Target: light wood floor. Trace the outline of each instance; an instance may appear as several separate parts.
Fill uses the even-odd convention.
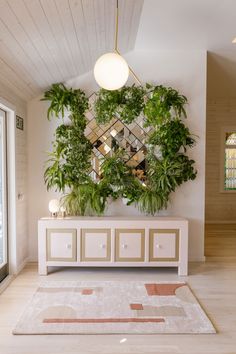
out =
[[[235,258],[236,262],[236,224],[205,224],[205,256],[209,258],[210,257],[218,257]]]
[[[100,353],[109,354],[120,354],[124,353],[137,354],[214,354],[236,354],[236,263],[224,263],[208,262],[206,263],[195,263],[190,265],[190,276],[180,278],[187,281],[202,305],[218,330],[218,334],[204,335],[63,335],[13,336],[11,332],[19,317],[41,281],[46,280],[123,280],[152,280],[156,281],[165,280],[175,280],[179,279],[175,270],[169,269],[71,269],[65,269],[52,273],[46,277],[38,277],[36,265],[28,265],[0,296],[0,354],[96,354]],[[119,343],[122,338],[128,339],[123,343]]]

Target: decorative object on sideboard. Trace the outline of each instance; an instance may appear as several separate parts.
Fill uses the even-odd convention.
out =
[[[60,213],[63,219],[64,218],[66,217],[66,208],[63,206],[61,206],[60,209]]]
[[[45,171],[44,177],[48,190],[53,188],[65,194],[61,201],[65,207],[68,214],[77,215],[94,214],[103,214],[110,196],[114,199],[126,198],[128,205],[135,204],[145,213],[153,215],[162,209],[167,207],[170,195],[179,186],[186,181],[195,179],[197,173],[194,167],[194,161],[186,155],[186,151],[195,144],[195,140],[188,127],[184,124],[183,119],[187,117],[185,109],[187,98],[171,87],[146,85],[145,87],[132,86],[113,91],[107,91],[102,89],[88,99],[83,91],[79,89],[66,88],[63,84],[54,84],[51,89],[46,92],[43,99],[51,102],[48,111],[48,118],[54,116],[63,120],[65,110],[71,111],[69,124],[63,123],[57,127],[53,144],[53,150],[49,155],[48,166]]]
[[[60,208],[60,203],[58,199],[53,199],[51,200],[50,200],[48,205],[49,211],[51,215],[51,216],[56,218],[58,215]]]

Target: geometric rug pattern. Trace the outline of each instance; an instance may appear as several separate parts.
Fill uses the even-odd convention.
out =
[[[88,281],[49,281],[44,283],[39,287],[13,331],[14,334],[138,334],[171,333],[179,334],[215,333],[215,329],[186,283],[182,282],[165,282],[135,281],[131,282],[115,281],[94,282]]]

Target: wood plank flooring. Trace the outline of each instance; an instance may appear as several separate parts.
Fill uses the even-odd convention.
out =
[[[38,276],[36,265],[29,264],[0,296],[0,354],[7,354],[115,354],[129,353],[134,354],[211,354],[236,354],[236,263],[227,263],[207,262],[190,264],[190,276],[179,278],[175,269],[86,269],[64,269],[52,272],[46,277]],[[12,336],[12,330],[16,322],[41,281],[62,280],[147,280],[158,281],[179,280],[179,279],[187,281],[214,324],[218,332],[217,334],[205,335],[98,335],[28,335]]]
[[[205,224],[205,256],[209,258],[210,257],[224,257],[228,258],[228,257],[232,259],[232,257],[236,259],[236,224]]]

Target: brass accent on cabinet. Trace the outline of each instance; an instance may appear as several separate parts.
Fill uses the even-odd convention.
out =
[[[96,229],[91,228],[87,229],[81,229],[81,261],[88,261],[95,262],[100,261],[102,262],[107,261],[107,262],[111,261],[111,229]],[[106,257],[86,257],[85,251],[86,245],[86,235],[90,233],[106,233],[107,237],[106,246]]]
[[[115,261],[118,262],[144,262],[145,248],[145,230],[143,229],[116,229],[115,232]],[[120,257],[120,234],[122,234],[123,233],[134,234],[139,233],[141,236],[141,246],[140,244],[141,250],[141,256],[139,257]]]
[[[178,261],[179,261],[179,229],[149,229],[149,261],[153,262]],[[169,257],[161,258],[163,257],[157,258],[159,257],[154,257],[154,234],[159,234],[157,233],[166,234],[174,234],[175,244],[175,257]]]
[[[46,236],[46,255],[47,261],[58,261],[71,262],[75,262],[77,259],[77,233],[76,229],[47,229]],[[71,247],[72,251],[72,256],[71,258],[61,257],[52,257],[51,254],[51,234],[53,233],[58,233],[60,234],[71,233],[72,238],[72,243]]]

